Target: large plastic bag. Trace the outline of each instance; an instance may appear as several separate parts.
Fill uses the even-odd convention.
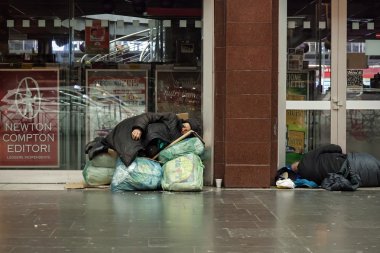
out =
[[[93,165],[92,161],[87,161],[85,166],[82,172],[83,177],[86,184],[92,186],[108,185],[111,183],[112,179],[115,169],[115,167],[111,168],[105,167],[98,167]]]
[[[160,152],[158,157],[159,161],[165,163],[176,158],[184,155],[188,153],[193,153],[199,156],[203,154],[205,148],[203,143],[200,139],[196,137],[191,137],[193,138],[188,138],[181,141],[177,143],[172,146],[165,149]]]
[[[109,154],[110,153],[103,153],[96,155],[91,161],[93,166],[98,167],[116,168],[116,164],[117,156]]]
[[[118,157],[116,164],[116,170],[113,176],[111,184],[111,190],[114,191],[139,190],[155,190],[161,187],[162,172],[162,168],[160,164],[153,160],[145,158],[138,157],[127,167]]]
[[[167,162],[163,165],[163,177],[161,183],[161,185],[164,190],[175,191],[201,191],[203,187],[203,174],[204,166],[199,156],[193,153],[189,153],[174,159]]]

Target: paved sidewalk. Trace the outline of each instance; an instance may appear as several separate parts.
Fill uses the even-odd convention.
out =
[[[267,252],[329,252],[359,253],[364,252],[380,252],[380,192],[376,189],[363,189],[353,192],[332,192],[321,190],[298,189],[294,190],[258,189],[219,189],[208,187],[200,193],[146,192],[135,192],[113,193],[107,189],[63,190],[59,191],[43,190],[0,190],[0,253],[61,253],[65,252],[92,253],[150,252],[154,253]]]

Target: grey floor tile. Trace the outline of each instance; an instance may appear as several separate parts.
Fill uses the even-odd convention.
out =
[[[11,253],[37,252],[44,253],[78,252],[83,253],[109,252],[113,253],[128,252],[180,253],[269,252],[313,252],[349,252],[357,253],[368,252],[380,252],[380,190],[371,189],[352,192],[330,192],[323,190],[285,190],[226,189],[216,190],[209,188],[203,192],[191,193],[182,193],[158,191],[113,193],[108,190],[63,190],[59,191],[41,190],[34,191],[24,190],[0,191],[0,253]]]

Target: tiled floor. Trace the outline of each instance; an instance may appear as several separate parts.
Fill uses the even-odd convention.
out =
[[[137,192],[111,193],[108,189],[62,190],[58,191],[44,190],[0,190],[0,253],[61,253],[65,252],[92,253],[150,252],[154,253],[267,252],[346,252],[351,253],[380,252],[380,190],[360,190],[353,192],[330,192],[323,190],[281,190],[227,189],[205,188],[204,192],[194,193],[150,192]]]
[[[21,191],[28,190],[65,190],[65,184],[17,184],[11,183],[13,184],[0,184],[0,190],[4,191],[5,190],[17,190]]]

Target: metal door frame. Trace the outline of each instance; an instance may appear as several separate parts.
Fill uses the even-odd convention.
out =
[[[331,143],[335,143],[341,145],[344,152],[346,147],[346,47],[342,45],[346,45],[347,30],[346,26],[347,18],[347,0],[340,0],[336,1],[331,1],[331,91],[331,101],[286,101],[286,83],[287,63],[286,59],[287,51],[287,47],[286,43],[279,43],[279,56],[278,67],[279,71],[278,110],[278,162],[277,167],[280,168],[285,164],[286,156],[286,123],[286,110],[329,110],[331,113]],[[279,41],[287,41],[287,1],[279,1]]]

